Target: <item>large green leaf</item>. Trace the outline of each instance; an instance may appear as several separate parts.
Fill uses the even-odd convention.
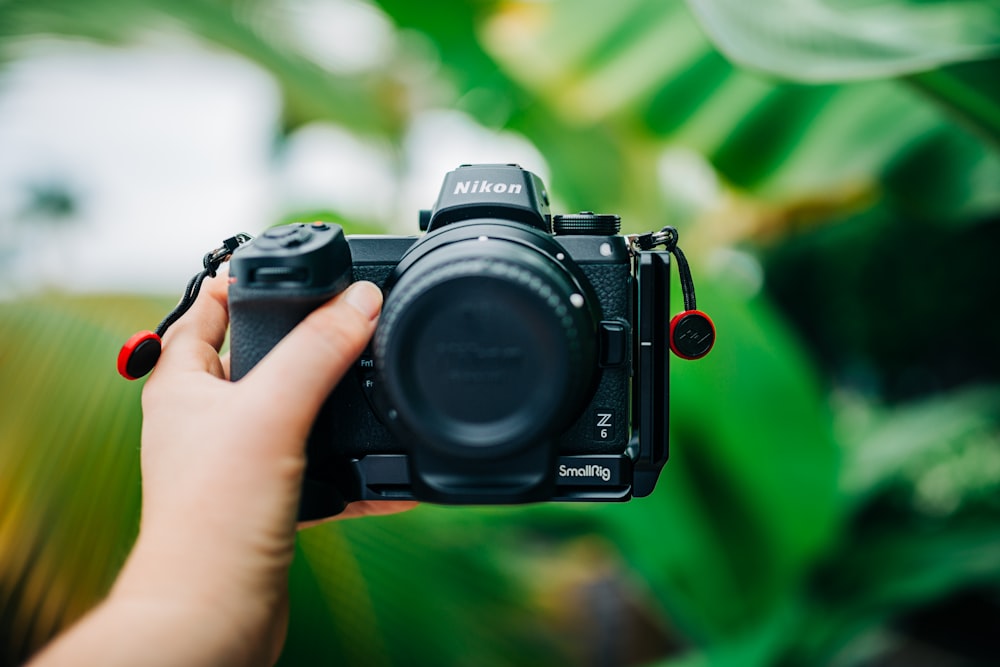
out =
[[[905,80],[877,80],[817,85],[782,82],[734,67],[718,53],[682,2],[630,0],[614,3],[580,0],[541,4],[512,2],[478,25],[486,47],[511,78],[535,96],[510,121],[537,144],[552,165],[554,191],[571,193],[571,206],[612,207],[645,221],[670,209],[657,184],[658,151],[681,145],[707,157],[727,182],[768,203],[757,214],[773,223],[794,226],[808,220],[847,215],[884,197],[916,217],[945,221],[985,219],[1000,207],[1000,156],[982,138],[1000,138],[997,76],[989,76],[988,63],[917,74]],[[932,100],[920,93],[933,90]]]
[[[854,0],[766,0],[750,3],[733,0],[687,0],[690,7],[714,43],[726,55],[741,66],[793,81],[823,83],[904,77],[948,107],[1000,148],[1000,92],[997,80],[1000,67],[1000,4],[994,0],[968,0],[961,2],[906,0],[873,3]],[[985,61],[974,67],[948,67],[978,61]]]
[[[1000,59],[994,59],[953,65],[949,67],[914,74],[904,79],[915,88],[926,94],[950,113],[959,124],[965,125],[992,144],[994,152],[1000,151],[1000,75]]]
[[[760,0],[750,3],[739,0],[687,0],[688,5],[720,50],[739,64],[798,81],[824,82],[893,77],[934,69],[952,63],[991,58],[1000,55],[1000,4],[994,0],[929,1],[923,0]]]
[[[872,496],[895,492],[901,493],[916,514],[941,517],[996,496],[1000,488],[1000,389],[993,387],[976,387],[889,410],[874,408],[857,399],[847,402],[842,410],[848,458],[843,483],[856,499],[870,501]]]
[[[832,439],[832,420],[809,364],[787,331],[764,303],[733,298],[713,289],[703,289],[715,309],[720,338],[711,355],[700,362],[675,362],[672,369],[672,457],[653,496],[626,507],[600,510],[614,515],[615,532],[623,538],[623,550],[656,589],[660,599],[690,634],[710,644],[748,632],[775,612],[838,532],[843,506],[837,482],[839,455]],[[715,287],[702,281],[700,288]]]
[[[146,299],[120,297],[108,299],[39,298],[30,301],[0,303],[0,593],[2,617],[0,647],[5,664],[17,663],[63,626],[81,615],[105,593],[129,549],[138,524],[139,478],[138,474],[139,386],[125,382],[117,375],[114,358],[128,331],[161,317],[165,303]]]

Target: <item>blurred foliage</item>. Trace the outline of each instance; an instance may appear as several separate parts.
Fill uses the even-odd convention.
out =
[[[950,641],[971,626],[962,614],[1000,623],[1000,423],[998,282],[990,269],[1000,209],[1000,4],[980,2],[817,0],[728,0],[380,1],[398,39],[385,64],[349,75],[325,69],[291,35],[292,1],[6,0],[0,3],[0,61],[16,58],[18,40],[49,34],[126,45],[152,30],[176,30],[245,57],[271,73],[283,90],[285,131],[319,120],[398,143],[419,113],[437,107],[462,110],[487,128],[520,132],[546,156],[551,190],[566,209],[618,210],[632,232],[677,223],[695,268],[702,304],[713,312],[721,335],[716,350],[701,363],[676,363],[672,372],[672,458],[653,496],[626,504],[479,509],[422,507],[406,515],[326,525],[302,532],[292,575],[292,623],[282,664],[433,665],[777,665],[990,664],[1000,652],[994,633]],[[100,597],[126,554],[137,516],[138,387],[117,381],[111,362],[126,334],[159,319],[168,304],[139,298],[41,295],[0,305],[0,662],[17,662]]]

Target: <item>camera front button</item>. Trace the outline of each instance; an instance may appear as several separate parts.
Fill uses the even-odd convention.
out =
[[[630,328],[626,322],[617,320],[600,321],[599,328],[600,352],[599,363],[601,367],[616,367],[625,364],[628,360],[628,354],[631,341]]]

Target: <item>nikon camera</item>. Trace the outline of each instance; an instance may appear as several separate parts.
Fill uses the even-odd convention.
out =
[[[238,381],[310,312],[357,280],[374,281],[386,296],[372,344],[327,399],[311,433],[300,519],[313,519],[337,514],[350,501],[414,499],[445,504],[506,504],[545,501],[621,501],[651,493],[668,455],[669,252],[635,251],[619,232],[619,216],[587,213],[551,216],[547,192],[539,177],[516,165],[464,165],[446,175],[434,209],[420,214],[421,236],[345,236],[339,226],[325,222],[274,227],[235,252],[230,263],[231,377]]]

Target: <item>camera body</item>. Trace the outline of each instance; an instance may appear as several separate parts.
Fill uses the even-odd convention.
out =
[[[551,216],[545,187],[537,176],[515,165],[464,165],[448,174],[433,210],[420,213],[421,236],[345,236],[339,226],[325,223],[297,224],[273,228],[235,252],[230,263],[231,377],[237,381],[313,310],[359,279],[381,286],[386,298],[372,343],[331,394],[315,422],[308,445],[300,519],[335,515],[350,501],[415,499],[446,504],[522,503],[552,500],[622,501],[650,494],[668,455],[668,390],[669,252],[635,251],[619,232],[618,216],[591,214]]]

